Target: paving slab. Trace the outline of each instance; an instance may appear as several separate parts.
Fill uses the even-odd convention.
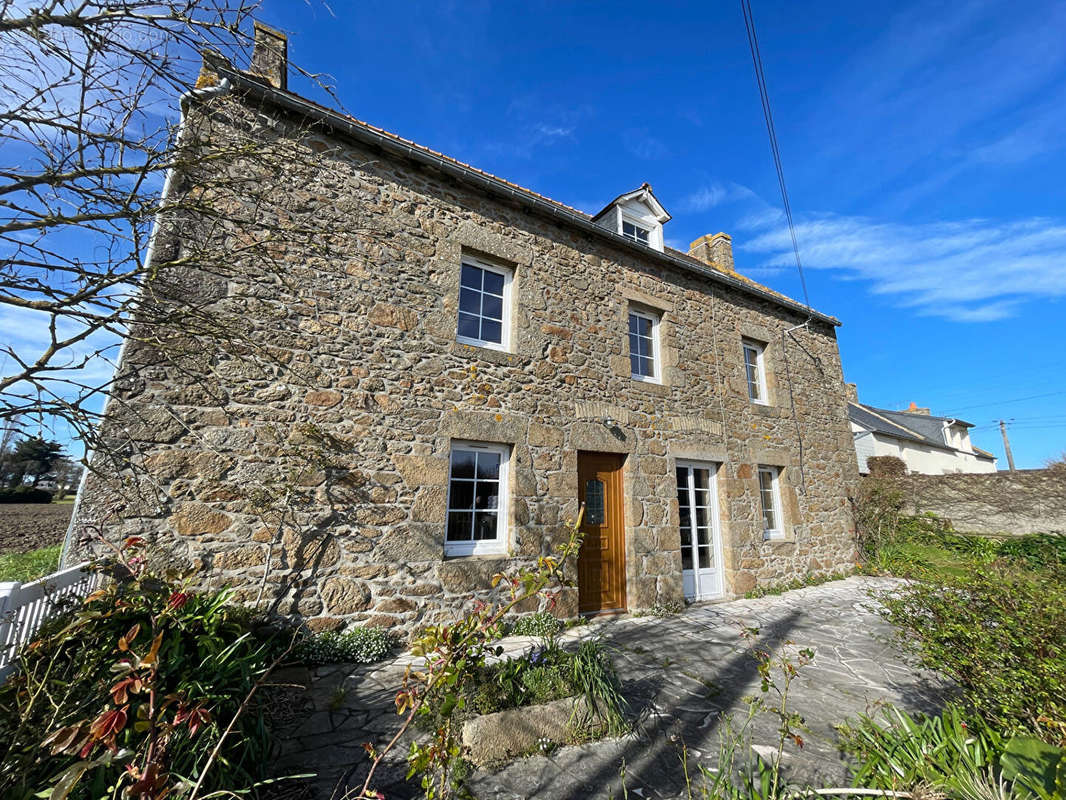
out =
[[[759,677],[749,643],[739,635],[744,628],[759,627],[758,647],[780,654],[810,647],[816,656],[793,683],[789,706],[806,719],[803,749],[790,745],[782,762],[793,782],[846,785],[847,768],[837,748],[835,724],[887,702],[914,711],[931,711],[940,706],[950,689],[933,675],[908,665],[891,643],[892,628],[877,615],[877,602],[870,594],[899,585],[896,579],[859,576],[766,598],[691,606],[674,617],[614,617],[571,628],[561,636],[565,643],[595,637],[608,648],[631,707],[634,729],[627,737],[560,749],[549,755],[526,757],[494,771],[478,770],[468,783],[476,797],[486,800],[534,797],[549,800],[622,797],[622,783],[631,797],[672,799],[685,796],[684,754],[694,778],[701,766],[714,767],[726,717],[739,727],[748,716],[747,698],[759,694]],[[407,665],[417,660],[408,655],[374,666],[337,666],[312,670],[301,717],[281,733],[284,749],[277,765],[283,773],[319,773],[308,792],[317,799],[339,798],[361,785],[369,763],[361,746],[370,740],[380,746],[400,728],[393,701]],[[418,787],[404,780],[409,741],[403,741],[376,776],[375,785],[388,799],[419,797]],[[756,751],[770,753],[777,745],[777,719],[765,714],[752,720],[748,729]],[[521,654],[538,641],[528,636],[502,640],[506,657]]]

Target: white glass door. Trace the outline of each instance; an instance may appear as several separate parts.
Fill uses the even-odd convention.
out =
[[[715,480],[717,464],[678,461],[676,470],[680,519],[680,531],[684,595],[690,600],[706,600],[722,597],[724,593],[720,534]]]

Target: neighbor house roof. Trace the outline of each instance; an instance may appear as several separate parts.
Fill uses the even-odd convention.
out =
[[[918,443],[931,447],[952,452],[958,452],[956,448],[946,444],[942,434],[944,421],[973,427],[971,423],[952,418],[887,410],[874,407],[859,403],[848,402],[848,418],[857,425],[873,432],[899,439]],[[974,454],[980,457],[994,459],[992,454],[974,447]]]
[[[590,215],[499,177],[370,124],[328,108],[288,91],[275,88],[259,78],[236,69],[220,55],[208,52],[204,54],[205,63],[220,77],[251,96],[314,120],[357,141],[410,160],[480,188],[500,198],[521,204],[530,210],[599,238],[608,240],[620,248],[633,252],[650,261],[663,262],[770,302],[794,312],[834,326],[841,324],[838,318],[813,310],[808,306],[736,273],[724,273],[703,262],[670,248],[660,252],[632,241],[595,223]]]

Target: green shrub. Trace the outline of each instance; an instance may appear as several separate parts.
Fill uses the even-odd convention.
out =
[[[1066,535],[1046,534],[1031,534],[1026,536],[1014,537],[1004,540],[998,544],[998,555],[1015,560],[1034,570],[1066,565]]]
[[[938,716],[911,715],[894,707],[884,708],[878,716],[861,715],[856,725],[846,724],[839,727],[841,748],[852,757],[852,785],[878,789],[907,790],[923,785],[931,785],[940,789],[953,788],[954,779],[965,774],[979,774],[994,769],[1003,750],[1003,740],[999,733],[977,720],[968,721],[959,706],[949,705]]]
[[[998,563],[976,567],[968,574],[944,578],[943,584],[916,581],[882,597],[884,617],[897,628],[898,640],[904,649],[916,654],[923,666],[938,671],[958,684],[968,707],[991,726],[1003,732],[1034,731],[1053,744],[1061,741],[1066,720],[1066,593],[1066,570],[1036,573]]]
[[[271,745],[261,713],[254,705],[240,715],[241,704],[268,668],[270,645],[251,634],[248,611],[227,604],[228,594],[189,592],[176,573],[154,574],[144,571],[140,540],[131,539],[123,546],[123,560],[107,570],[111,580],[69,611],[48,621],[16,658],[16,671],[0,688],[0,796],[19,800],[48,794],[56,784],[74,788],[71,797],[152,796],[184,797],[202,774],[204,791],[245,790],[262,778]],[[211,755],[231,720],[235,724],[212,763]]]
[[[486,714],[582,695],[598,710],[606,722],[609,732],[621,732],[625,727],[625,701],[621,694],[620,684],[603,645],[595,641],[584,641],[573,654],[560,646],[557,640],[552,639],[518,657],[483,666],[461,691],[464,705],[473,713]],[[437,724],[434,710],[427,707],[425,724]]]
[[[50,574],[56,571],[62,546],[55,545],[24,553],[9,553],[0,555],[0,582],[13,581],[27,583]]]
[[[21,486],[12,488],[0,488],[0,504],[20,504],[31,503],[36,504],[51,503],[53,498],[53,493],[47,490],[36,488],[29,486]]]
[[[516,620],[510,630],[510,635],[519,636],[531,636],[543,638],[550,638],[558,634],[563,627],[563,623],[557,618],[548,612],[539,612],[523,616]]]
[[[307,634],[293,647],[292,658],[311,666],[336,663],[370,663],[382,660],[391,653],[397,644],[395,638],[382,628],[370,627],[366,628],[355,628],[344,633],[330,632]]]

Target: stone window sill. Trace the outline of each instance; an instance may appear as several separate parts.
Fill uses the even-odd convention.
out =
[[[518,366],[527,359],[514,353],[453,341],[450,348],[450,354],[459,356],[502,365]]]
[[[668,397],[670,393],[670,388],[668,384],[657,382],[634,380],[630,375],[630,389],[634,391],[641,392],[652,395],[656,397]]]

